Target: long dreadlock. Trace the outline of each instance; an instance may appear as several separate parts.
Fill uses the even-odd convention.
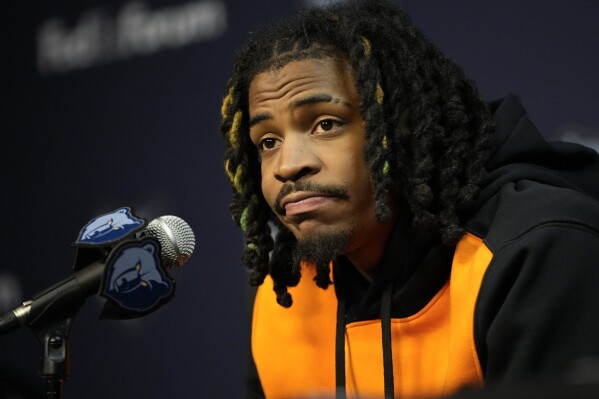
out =
[[[288,308],[292,301],[286,287],[298,285],[301,269],[291,261],[291,252],[296,240],[270,209],[261,192],[261,174],[258,154],[249,137],[248,93],[251,80],[258,73],[279,68],[294,60],[330,57],[338,53],[347,60],[353,71],[356,88],[361,99],[360,112],[365,124],[365,159],[369,169],[374,192],[376,219],[382,222],[392,217],[387,200],[390,190],[399,189],[413,216],[413,226],[423,232],[439,235],[445,245],[455,245],[464,232],[459,218],[474,202],[485,171],[484,167],[494,126],[487,105],[479,96],[475,85],[465,77],[461,68],[438,51],[410,21],[403,11],[382,1],[374,0],[310,10],[250,35],[249,41],[238,55],[223,103],[221,131],[226,141],[225,168],[233,186],[232,217],[245,234],[247,244],[241,259],[250,270],[249,283],[253,286],[261,285],[268,273],[272,277],[278,303]],[[330,284],[328,264],[317,265],[316,284],[324,289]],[[271,235],[272,224],[279,230],[275,241]]]

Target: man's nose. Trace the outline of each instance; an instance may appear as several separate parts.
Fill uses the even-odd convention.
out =
[[[320,169],[320,160],[313,147],[315,143],[310,143],[309,138],[301,137],[290,137],[288,136],[281,146],[277,164],[274,173],[276,179],[282,182],[291,181],[296,181],[305,176],[317,173]]]

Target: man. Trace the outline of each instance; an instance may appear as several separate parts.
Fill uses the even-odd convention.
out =
[[[567,384],[570,373],[586,359],[599,355],[599,297],[593,294],[599,286],[599,164],[596,152],[574,144],[549,144],[543,140],[514,95],[488,105],[456,64],[444,57],[398,9],[379,0],[310,11],[251,35],[249,42],[237,58],[222,109],[222,132],[227,144],[225,167],[233,186],[232,214],[248,240],[242,259],[250,270],[249,284],[257,287],[252,324],[252,362],[248,379],[248,397],[439,397],[467,387],[496,386],[553,379]]]

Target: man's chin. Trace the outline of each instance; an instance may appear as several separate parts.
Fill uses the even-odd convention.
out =
[[[307,224],[309,225],[314,224],[318,224],[316,215],[312,212],[305,212],[307,213],[302,213],[291,216],[285,216],[285,222],[293,225],[298,226]]]
[[[339,226],[335,220],[326,219],[320,215],[316,215],[312,213],[304,213],[289,217],[284,220],[284,224],[291,230],[298,241],[307,242],[324,240],[326,241],[339,235],[346,235]]]
[[[293,252],[293,260],[296,265],[303,261],[312,264],[324,264],[329,262],[342,252],[349,242],[352,235],[351,230],[323,231],[321,230],[312,234],[305,232],[298,240]]]

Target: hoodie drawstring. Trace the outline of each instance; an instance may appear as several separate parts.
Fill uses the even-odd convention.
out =
[[[381,298],[381,319],[382,341],[384,375],[384,399],[390,399],[394,398],[394,379],[393,366],[392,345],[391,322],[392,295],[393,291],[393,283],[390,283],[384,291]]]
[[[384,376],[384,399],[390,399],[394,398],[394,385],[393,364],[392,347],[391,324],[391,316],[393,285],[391,282],[384,291],[381,298],[381,319],[382,341]],[[345,298],[341,297],[338,301],[337,313],[336,336],[335,369],[336,367],[336,399],[346,399],[345,356],[345,309],[346,307]]]
[[[338,301],[337,313],[336,336],[336,352],[335,356],[336,380],[336,399],[346,399],[345,359],[345,304],[345,298],[341,297]]]

